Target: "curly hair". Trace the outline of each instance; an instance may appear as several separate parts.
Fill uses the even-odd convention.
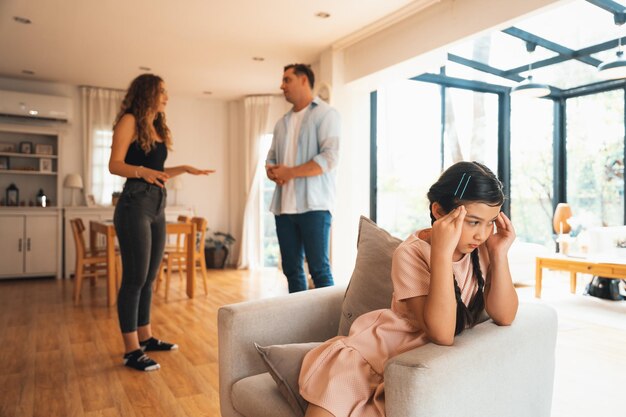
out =
[[[143,151],[147,154],[155,145],[156,139],[151,133],[150,123],[148,116],[155,113],[158,106],[158,100],[162,89],[161,85],[163,81],[161,77],[151,74],[142,74],[134,79],[131,83],[127,91],[115,121],[114,126],[118,123],[121,118],[126,114],[131,114],[135,117],[136,123],[136,127],[137,141]],[[167,148],[171,150],[172,142],[171,133],[166,123],[166,118],[164,112],[158,112],[152,123],[152,126],[158,135],[164,142]]]

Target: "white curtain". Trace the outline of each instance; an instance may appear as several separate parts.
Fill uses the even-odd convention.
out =
[[[259,148],[261,137],[268,131],[269,113],[272,96],[253,96],[244,99],[244,130],[243,135],[244,141],[241,150],[240,166],[243,170],[241,180],[247,191],[246,202],[244,212],[240,251],[237,266],[239,268],[256,268],[261,266],[261,246],[262,242],[261,229],[261,200],[260,196],[261,182],[261,175],[264,171],[258,169],[260,159],[266,155],[259,155]]]
[[[83,174],[85,195],[94,194],[93,183],[93,171],[94,157],[99,165],[107,166],[109,154],[103,153],[94,154],[94,145],[96,137],[100,132],[111,131],[117,114],[119,112],[125,93],[124,91],[93,87],[84,86],[80,88],[81,100],[82,133],[84,140],[84,151],[83,160],[85,164]],[[94,195],[96,202],[100,203],[110,198],[110,193],[106,196],[104,195],[105,189],[99,186],[98,195]]]

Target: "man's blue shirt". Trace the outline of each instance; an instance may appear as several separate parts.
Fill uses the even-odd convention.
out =
[[[322,175],[295,178],[296,206],[297,214],[315,210],[324,210],[333,211],[336,191],[335,176],[338,159],[340,128],[340,116],[336,110],[320,99],[316,97],[309,105],[302,121],[297,143],[296,166],[301,165],[311,160],[315,161],[322,169]],[[272,144],[266,159],[266,164],[273,165],[283,163],[286,147],[288,122],[294,110],[290,110],[275,125]],[[277,185],[273,197],[269,210],[276,215],[281,215],[281,197],[282,187]]]

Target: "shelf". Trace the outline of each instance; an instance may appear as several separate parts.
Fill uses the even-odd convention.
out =
[[[39,159],[44,158],[53,159],[57,159],[58,157],[57,155],[35,154],[16,153],[14,152],[0,152],[0,156],[16,157],[23,158],[35,158]]]
[[[56,176],[58,172],[44,172],[38,171],[16,170],[0,170],[0,174],[24,175],[37,175],[52,176]]]

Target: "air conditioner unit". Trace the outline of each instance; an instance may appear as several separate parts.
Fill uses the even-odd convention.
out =
[[[0,116],[12,118],[26,119],[46,121],[67,122],[71,120],[72,112],[72,100],[67,97],[53,96],[0,90]]]

